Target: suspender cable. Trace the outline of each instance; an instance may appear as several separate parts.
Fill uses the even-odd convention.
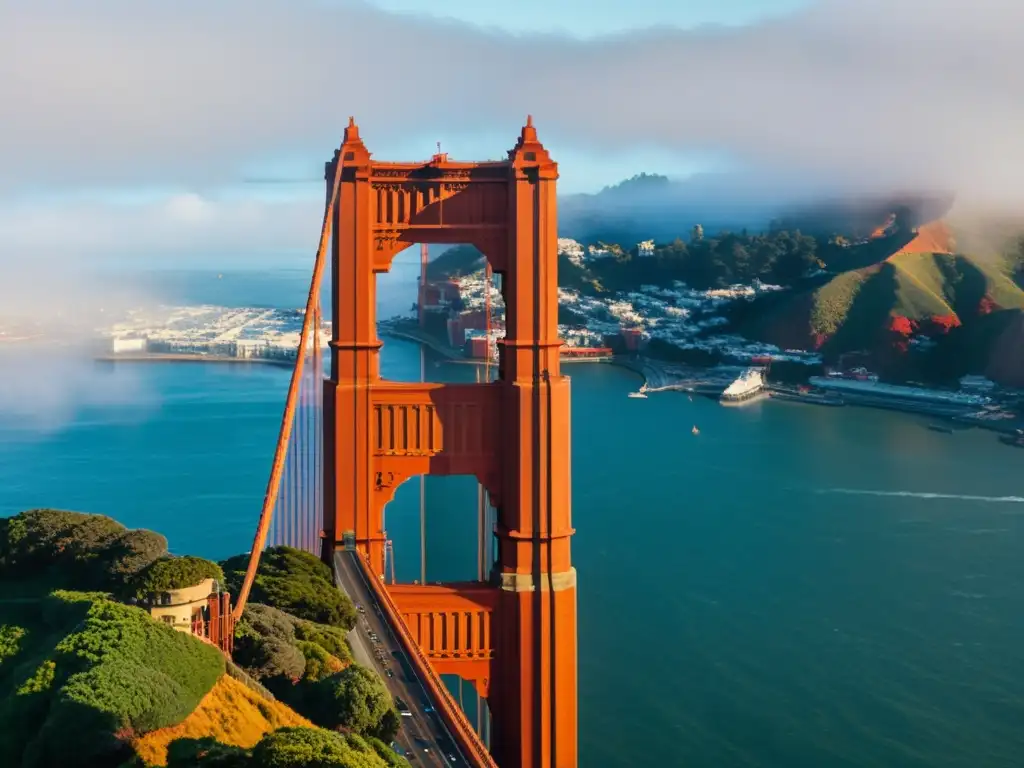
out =
[[[238,595],[233,613],[236,620],[242,615],[258,569],[260,556],[264,547],[279,488],[288,445],[291,436],[299,383],[302,377],[304,356],[298,355],[292,374],[271,470],[246,573]],[[316,254],[310,288],[306,306],[307,310],[300,335],[299,349],[304,349],[308,340],[314,307],[319,298],[328,242],[332,228],[331,218],[337,199],[343,167],[343,155],[339,150],[335,164],[335,171],[330,198],[325,209],[319,245]]]

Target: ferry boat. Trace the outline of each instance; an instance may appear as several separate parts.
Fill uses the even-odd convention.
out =
[[[637,398],[646,399],[648,395],[642,391],[637,391],[633,392],[630,392],[628,395],[629,398]]]
[[[721,402],[737,402],[746,400],[760,393],[764,387],[764,381],[761,369],[755,368],[748,368],[724,390],[720,397]]]

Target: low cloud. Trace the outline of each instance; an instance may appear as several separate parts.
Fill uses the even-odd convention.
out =
[[[371,148],[390,145],[407,133],[510,132],[510,142],[525,113],[533,112],[543,136],[601,156],[647,146],[682,152],[718,150],[775,175],[810,174],[862,187],[942,187],[986,204],[1021,203],[1019,175],[1024,129],[1024,70],[1019,65],[1019,31],[1024,25],[1024,5],[996,0],[826,0],[790,16],[742,28],[655,30],[581,42],[550,36],[510,36],[457,23],[384,13],[356,3],[301,0],[141,3],[130,0],[35,0],[0,7],[0,102],[7,106],[0,127],[0,156],[6,185],[169,181],[198,186],[241,177],[254,161],[287,152],[319,157],[335,143],[349,113],[358,115]]]
[[[37,202],[0,206],[0,263],[5,271],[30,269],[33,273],[90,272],[109,267],[133,270],[141,267],[188,268],[264,267],[270,262],[300,266],[311,263],[323,214],[322,201],[309,199],[279,201],[239,198],[219,199],[194,193],[171,194],[142,203],[77,200],[41,204]]]
[[[7,265],[0,283],[0,430],[14,439],[18,433],[41,435],[62,427],[83,407],[117,404],[143,405],[153,403],[153,395],[144,388],[134,370],[115,376],[93,360],[97,350],[97,328],[106,327],[128,309],[156,301],[152,294],[127,280],[104,280],[88,272],[69,268],[55,272],[40,264]]]

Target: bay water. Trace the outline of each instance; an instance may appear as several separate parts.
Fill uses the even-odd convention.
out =
[[[581,766],[757,766],[767,768],[854,766],[980,768],[1024,765],[1024,454],[982,431],[936,434],[920,418],[897,413],[763,401],[736,408],[672,392],[628,400],[640,379],[606,363],[565,366],[572,379],[574,561],[578,571],[580,760]],[[257,365],[139,363],[100,367],[88,372],[90,386],[119,396],[71,401],[60,421],[39,429],[17,415],[0,416],[0,516],[45,506],[109,514],[129,526],[164,532],[174,552],[221,558],[250,549],[289,377],[287,370]],[[472,579],[476,570],[475,484],[467,478],[427,479],[428,580]],[[192,303],[301,306],[308,276],[301,272],[164,274],[154,279],[173,300]],[[418,479],[402,485],[386,514],[400,581],[418,578]],[[409,382],[419,378],[419,347],[388,338],[381,357],[384,376]],[[414,299],[414,273],[400,271],[381,287],[382,314],[406,310]],[[473,367],[428,359],[428,374],[435,380],[473,380]]]

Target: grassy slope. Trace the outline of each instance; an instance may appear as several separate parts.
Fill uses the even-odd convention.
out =
[[[997,260],[918,252],[900,252],[877,264],[840,273],[828,283],[775,309],[746,330],[756,337],[779,341],[785,346],[792,346],[795,338],[805,338],[808,346],[816,335],[832,338],[834,347],[853,349],[871,345],[893,316],[903,316],[915,321],[934,316],[956,315],[965,323],[972,319],[983,296],[988,296],[1001,309],[1024,309],[1024,292],[1011,278],[1005,264]],[[788,328],[781,328],[783,317]]]
[[[294,726],[314,727],[311,723],[280,702],[262,697],[235,679],[226,675],[221,677],[195,710],[179,725],[151,732],[135,742],[136,752],[146,765],[160,766],[166,765],[168,744],[177,739],[211,737],[222,743],[247,748],[254,746],[265,734],[278,728]]]
[[[20,627],[27,631],[16,649],[0,663],[0,765],[103,765],[120,751],[124,732],[140,733],[180,722],[192,711],[224,671],[224,659],[215,648],[154,622],[143,610],[113,603],[103,596],[78,593],[58,593],[41,599],[0,600],[0,624]]]

